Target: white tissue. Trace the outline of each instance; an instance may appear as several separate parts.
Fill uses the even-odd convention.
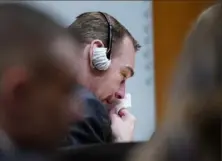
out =
[[[121,109],[125,108],[128,109],[126,108],[131,108],[132,104],[131,103],[131,95],[132,94],[128,93],[124,96],[126,97],[122,99],[118,99],[115,106],[116,112],[117,115]]]

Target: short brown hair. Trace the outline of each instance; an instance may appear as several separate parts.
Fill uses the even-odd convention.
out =
[[[70,32],[78,42],[83,43],[89,43],[94,39],[99,39],[103,42],[105,46],[107,46],[108,32],[108,25],[106,21],[102,15],[98,12],[85,12],[76,17],[76,21],[75,21],[67,28]],[[120,22],[110,15],[106,13],[102,13],[105,14],[109,21],[112,26],[112,30],[113,40],[112,38],[113,43],[115,43],[121,41],[124,37],[125,36],[129,36],[133,43],[136,52],[137,51],[139,50],[141,46],[138,43],[130,33]]]

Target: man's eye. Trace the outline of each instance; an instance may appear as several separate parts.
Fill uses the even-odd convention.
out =
[[[127,73],[125,72],[121,72],[121,74],[124,80],[127,79]]]

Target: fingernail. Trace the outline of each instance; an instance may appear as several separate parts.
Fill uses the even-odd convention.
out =
[[[124,116],[124,113],[120,111],[118,114],[121,118],[122,117]]]

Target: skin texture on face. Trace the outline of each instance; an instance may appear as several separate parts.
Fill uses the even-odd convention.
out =
[[[125,86],[126,80],[134,75],[134,68],[136,51],[135,50],[132,42],[130,38],[126,36],[115,49],[112,50],[112,54],[113,56],[111,60],[112,62],[110,68],[99,76],[92,78],[92,86],[93,91],[96,95],[102,102],[110,104],[111,103],[117,98],[124,98],[125,94]]]
[[[47,62],[50,64],[42,64],[46,71],[39,71],[39,75],[35,70],[31,70],[27,67],[19,65],[13,67],[9,66],[3,73],[3,77],[1,86],[6,87],[2,89],[2,104],[4,108],[5,119],[1,121],[4,129],[11,138],[18,144],[25,147],[46,148],[53,146],[68,132],[68,124],[75,118],[72,118],[73,106],[73,99],[75,88],[74,74],[69,66],[73,60],[73,49],[67,44],[67,40],[63,39],[57,41],[53,47],[57,58],[57,59]],[[46,77],[42,77],[42,73],[48,73]],[[61,60],[61,54],[65,55]]]

